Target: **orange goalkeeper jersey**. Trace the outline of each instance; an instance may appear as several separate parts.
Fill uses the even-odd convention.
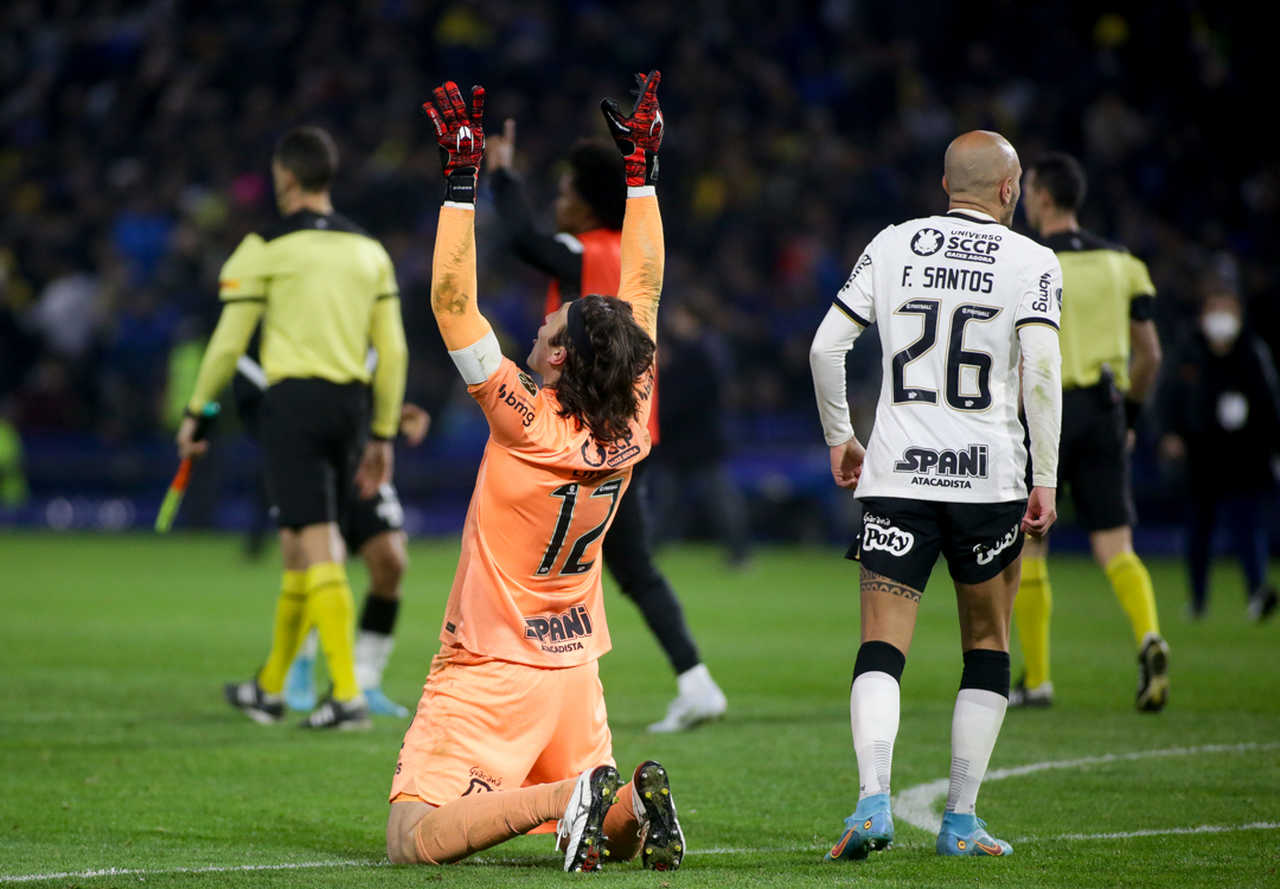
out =
[[[468,388],[487,416],[491,431],[464,526],[461,556],[444,617],[441,640],[475,653],[529,665],[559,667],[578,665],[603,656],[611,647],[601,592],[601,545],[636,464],[650,452],[647,419],[651,381],[642,384],[642,411],[624,437],[605,449],[573,420],[560,417],[554,390],[540,388],[509,359],[503,359],[501,368],[485,382]]]
[[[570,667],[596,660],[611,648],[601,589],[601,545],[636,465],[650,453],[651,441],[647,426],[653,398],[653,367],[636,383],[640,406],[625,435],[603,447],[574,419],[561,417],[554,389],[540,388],[508,358],[502,358],[468,390],[482,408],[491,429],[464,526],[459,561],[439,637],[453,658],[477,656],[542,667]],[[477,309],[473,210],[448,205],[441,209],[433,269],[432,307],[447,347],[455,359],[481,345],[493,332]],[[638,324],[654,338],[664,265],[663,227],[651,187],[629,197],[622,235],[622,271],[618,297],[631,304]]]

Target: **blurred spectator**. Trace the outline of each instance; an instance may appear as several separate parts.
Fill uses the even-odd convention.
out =
[[[660,379],[664,383],[659,404],[662,439],[654,453],[659,467],[659,519],[655,524],[662,539],[679,539],[689,536],[718,538],[724,544],[730,565],[743,567],[749,556],[749,518],[746,502],[731,478],[726,463],[730,445],[726,406],[731,370],[723,342],[710,331],[686,301],[664,307],[662,345],[658,353]],[[694,527],[702,529],[702,533],[690,535]]]
[[[472,0],[289,4],[11,0],[0,8],[0,289],[0,392],[15,392],[17,425],[91,434],[111,446],[160,438],[166,358],[178,341],[178,318],[213,327],[218,268],[245,232],[270,220],[272,205],[265,161],[277,137],[295,123],[340,124],[350,174],[334,197],[388,246],[398,270],[411,353],[410,395],[436,414],[459,390],[426,304],[436,189],[435,146],[416,108],[442,77],[489,88],[489,120],[521,119],[520,166],[529,173],[532,207],[551,207],[560,152],[577,138],[604,135],[596,107],[626,73],[660,66],[670,133],[663,149],[662,194],[670,270],[680,269],[681,284],[717,295],[704,314],[738,369],[727,390],[727,416],[767,424],[777,442],[812,443],[816,420],[804,355],[815,326],[862,245],[886,223],[942,208],[937,155],[956,131],[999,127],[1027,159],[1052,146],[1080,155],[1101,195],[1081,224],[1112,233],[1148,263],[1161,297],[1157,322],[1168,339],[1198,311],[1190,272],[1210,250],[1231,249],[1241,257],[1242,293],[1280,292],[1280,274],[1269,250],[1280,234],[1280,167],[1267,139],[1240,137],[1240,125],[1266,106],[1272,51],[1265,31],[1223,5],[1198,1],[1112,5],[998,3],[994,17],[957,4],[841,0],[796,4],[699,0],[628,11],[592,0]],[[501,337],[527,342],[539,324],[542,284],[481,235],[481,291]],[[493,226],[492,197],[482,185],[478,226]],[[1259,333],[1274,342],[1280,323]]]
[[[8,404],[0,399],[0,508],[15,508],[24,504],[28,496],[28,490],[23,467],[23,445],[16,429],[10,421]]]
[[[1160,441],[1161,456],[1182,467],[1190,497],[1187,531],[1187,554],[1191,589],[1190,614],[1202,618],[1208,606],[1208,579],[1215,532],[1221,519],[1246,575],[1249,616],[1256,620],[1266,617],[1277,607],[1277,592],[1267,581],[1268,537],[1266,515],[1275,488],[1274,463],[1280,443],[1280,385],[1269,349],[1244,321],[1243,305],[1232,283],[1217,276],[1206,284],[1198,328],[1187,332],[1172,357],[1158,402],[1166,431]]]

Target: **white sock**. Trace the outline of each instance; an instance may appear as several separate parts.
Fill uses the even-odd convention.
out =
[[[358,686],[361,690],[381,688],[383,674],[394,645],[394,640],[392,636],[360,629],[356,638],[354,648],[355,672]]]
[[[312,627],[299,649],[297,657],[309,659],[313,661],[316,659],[318,652],[318,634],[316,629]]]
[[[718,688],[711,676],[707,667],[700,662],[694,667],[677,675],[678,695],[683,696],[702,696],[707,694],[710,689]]]
[[[889,793],[893,747],[899,726],[900,706],[900,685],[890,674],[878,671],[861,673],[854,681],[850,695],[850,718],[853,742],[858,765],[860,784],[859,800],[880,793]]]
[[[945,811],[963,814],[974,814],[977,796],[1007,709],[1008,699],[1002,695],[985,689],[964,688],[959,691],[954,709],[951,740],[952,754],[949,792]]]

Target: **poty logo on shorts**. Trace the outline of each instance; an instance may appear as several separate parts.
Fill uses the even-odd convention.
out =
[[[523,619],[526,625],[525,638],[536,641],[544,652],[553,653],[563,653],[582,650],[584,646],[576,639],[592,635],[593,629],[588,610],[584,605],[579,605],[561,614],[530,617]]]
[[[912,550],[914,543],[914,535],[889,523],[888,519],[878,516],[867,514],[864,518],[864,524],[861,547],[863,551],[880,550],[899,558]]]
[[[1010,547],[1017,540],[1019,531],[1019,524],[1015,524],[1001,537],[992,544],[988,545],[982,544],[976,544],[973,548],[977,564],[983,566],[989,564],[1002,552]]]

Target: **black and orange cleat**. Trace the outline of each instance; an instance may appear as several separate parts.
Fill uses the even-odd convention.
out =
[[[582,773],[579,778],[557,829],[557,847],[564,850],[564,871],[569,872],[591,872],[601,869],[607,839],[603,832],[605,816],[610,806],[615,802],[621,781],[616,769],[608,765],[601,765]]]
[[[638,765],[633,776],[633,794],[644,814],[641,820],[646,832],[642,850],[642,863],[644,868],[662,871],[671,871],[679,868],[686,848],[684,836],[678,820],[666,770],[660,763],[651,760]]]

